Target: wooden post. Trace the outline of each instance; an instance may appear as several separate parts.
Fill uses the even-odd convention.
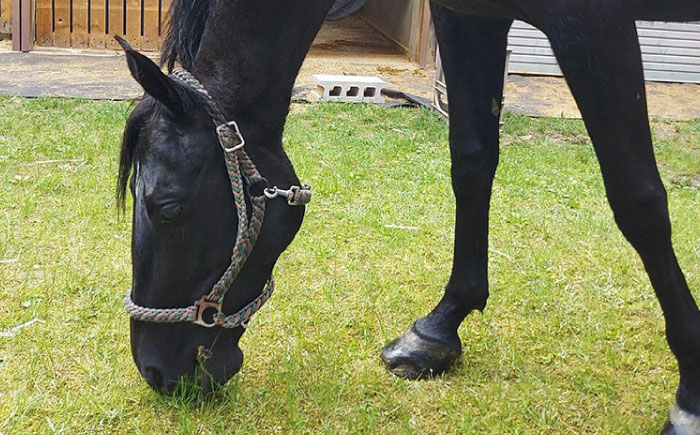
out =
[[[12,0],[12,51],[30,51],[33,45],[33,25],[32,0]]]
[[[431,14],[428,0],[414,0],[413,5],[411,32],[411,37],[409,51],[409,55],[412,61],[417,62],[422,69],[427,66],[430,47]]]
[[[21,51],[21,15],[20,0],[11,0],[12,2],[11,10],[12,16],[11,15],[12,45],[12,51]]]
[[[422,18],[423,4],[425,0],[413,0],[412,4],[413,6],[412,10],[411,27],[409,50],[409,56],[412,61],[414,61],[419,58],[420,32],[416,30],[419,28]]]
[[[425,68],[427,65],[430,40],[431,15],[429,2],[425,0],[423,2],[423,10],[420,29],[420,43],[419,54],[417,59],[421,68]]]
[[[33,19],[34,15],[33,2],[32,0],[21,0],[22,16],[21,34],[22,32],[21,49],[24,52],[28,52],[33,48],[34,36],[34,30]]]

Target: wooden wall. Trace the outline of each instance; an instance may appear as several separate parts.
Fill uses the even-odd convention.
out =
[[[431,29],[431,20],[428,0],[369,0],[360,13],[363,18],[387,37],[395,42],[406,51],[411,59],[423,66],[434,60],[435,42]]]
[[[12,4],[12,0],[0,0],[0,33],[11,33],[11,18]]]
[[[118,49],[119,45],[112,35],[124,36],[134,48],[147,51],[158,51],[167,26],[167,13],[171,0],[36,0],[36,45],[43,46],[103,49],[105,48]]]

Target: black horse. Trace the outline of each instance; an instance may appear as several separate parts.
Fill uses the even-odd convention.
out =
[[[385,347],[381,355],[392,373],[412,379],[446,370],[462,351],[457,327],[472,310],[484,310],[488,298],[487,263],[488,216],[492,182],[499,158],[499,121],[507,33],[514,18],[529,22],[546,33],[581,111],[598,156],[608,196],[618,226],[641,257],[665,315],[668,344],[678,361],[680,377],[676,406],[665,430],[669,433],[700,433],[700,313],[679,267],[672,246],[666,195],[656,166],[648,120],[641,56],[635,25],[637,19],[676,21],[700,20],[699,0],[439,0],[431,4],[449,92],[451,117],[450,142],[453,188],[457,203],[453,270],[443,297],[434,310]],[[156,65],[124,44],[131,72],[147,93],[127,122],[122,148],[118,193],[122,202],[128,184],[133,194],[133,303],[152,308],[187,307],[207,294],[229,264],[238,221],[218,139],[205,98],[182,80],[163,74]],[[175,0],[162,60],[171,70],[177,62],[201,81],[228,120],[236,120],[246,143],[244,148],[268,184],[286,188],[299,182],[283,150],[281,139],[296,74],[333,0]],[[210,328],[184,323],[154,323],[131,319],[132,353],[138,369],[150,385],[162,392],[171,392],[178,379],[194,375],[198,349],[208,348],[210,357],[200,363],[209,376],[200,380],[205,391],[228,380],[243,364],[238,342],[245,328]],[[276,261],[298,231],[304,210],[270,199],[258,241],[225,298],[220,312],[230,315],[260,295]],[[212,327],[214,314],[202,323]]]

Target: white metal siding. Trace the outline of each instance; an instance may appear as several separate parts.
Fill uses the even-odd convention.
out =
[[[638,22],[637,25],[644,64],[646,80],[700,83],[700,23],[682,23]],[[525,23],[517,21],[513,25],[509,37],[509,48],[513,51],[510,63],[510,72],[552,75],[562,75],[545,34]]]

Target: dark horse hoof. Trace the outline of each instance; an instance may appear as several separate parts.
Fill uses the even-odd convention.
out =
[[[388,369],[397,376],[408,379],[419,379],[441,374],[446,371],[449,367],[461,354],[461,343],[456,346],[447,344],[421,336],[414,326],[400,337],[387,344],[383,349],[381,355]]]
[[[671,412],[670,418],[666,423],[661,432],[661,435],[700,435],[700,416],[695,416],[682,410],[676,405]]]

